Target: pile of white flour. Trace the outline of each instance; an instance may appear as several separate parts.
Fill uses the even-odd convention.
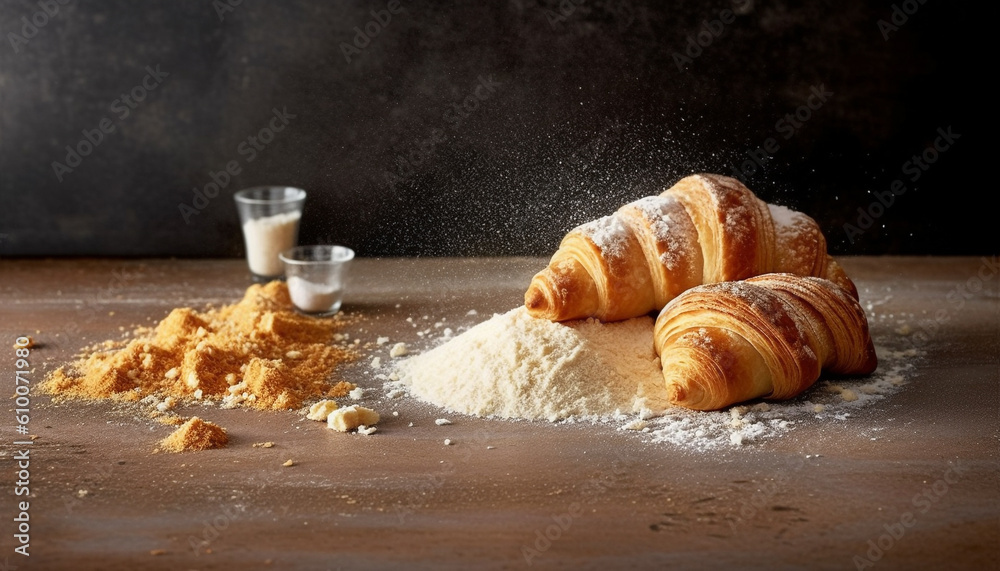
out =
[[[647,441],[668,443],[690,449],[706,450],[750,444],[785,434],[799,424],[814,422],[844,422],[857,410],[896,391],[914,371],[914,358],[924,354],[923,350],[877,346],[879,369],[867,377],[837,381],[822,380],[798,398],[780,402],[754,402],[720,411],[702,412],[671,406],[666,398],[660,365],[653,348],[653,320],[647,316],[607,325],[593,319],[564,323],[532,318],[522,306],[483,322],[455,337],[446,337],[443,344],[400,363],[386,388],[403,388],[420,399],[453,412],[492,418],[604,423],[640,433]]]
[[[401,363],[396,374],[415,396],[452,411],[486,417],[555,421],[569,419],[596,421],[629,414],[639,414],[647,418],[661,413],[668,406],[658,359],[653,350],[653,321],[648,316],[605,325],[593,319],[563,324],[532,318],[522,306],[503,314],[498,314],[436,348]]]

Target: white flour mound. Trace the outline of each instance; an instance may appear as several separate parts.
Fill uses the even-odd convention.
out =
[[[849,422],[860,410],[897,392],[916,372],[916,365],[927,352],[907,340],[913,315],[901,322],[891,313],[874,313],[873,302],[868,302],[869,322],[896,326],[896,333],[875,337],[879,368],[870,376],[836,380],[822,378],[808,391],[788,401],[753,401],[719,411],[702,412],[671,406],[667,402],[659,363],[652,346],[653,319],[645,317],[605,325],[593,319],[562,324],[531,318],[523,307],[499,314],[455,337],[444,335],[442,345],[402,362],[395,373],[400,380],[385,384],[390,393],[400,392],[401,387],[421,399],[454,412],[486,417],[617,424],[620,430],[633,431],[650,443],[665,443],[700,451],[723,449],[756,444],[783,435],[800,426]],[[865,428],[875,440],[880,428]]]
[[[653,350],[653,319],[645,317],[605,325],[593,319],[564,323],[532,318],[522,306],[502,314],[498,314],[434,349],[400,363],[397,373],[401,381],[417,397],[451,411],[486,417],[557,421],[566,419],[599,421],[636,413],[644,419],[661,414],[668,406],[658,359]]]

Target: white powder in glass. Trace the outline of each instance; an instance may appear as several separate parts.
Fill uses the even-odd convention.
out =
[[[284,274],[283,265],[278,256],[283,251],[296,245],[297,230],[301,212],[295,211],[266,217],[248,220],[243,224],[243,228],[248,262],[251,271],[255,274],[269,277]]]
[[[341,288],[337,286],[312,282],[297,276],[290,276],[287,281],[290,296],[295,306],[306,312],[324,312],[332,310],[341,298],[342,292]]]
[[[452,411],[481,416],[555,421],[560,419],[599,420],[622,414],[641,413],[647,416],[658,414],[668,406],[658,359],[653,350],[653,323],[651,318],[643,317],[616,323],[603,324],[592,319],[561,324],[531,317],[522,306],[482,323],[430,351],[402,362],[398,372],[402,382],[418,397]]]

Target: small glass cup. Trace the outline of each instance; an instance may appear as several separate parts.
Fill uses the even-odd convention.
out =
[[[278,255],[282,252],[297,245],[299,224],[306,193],[303,189],[281,186],[263,186],[241,190],[234,195],[241,222],[246,249],[247,263],[256,281],[268,281],[282,276],[284,267]]]
[[[335,314],[341,308],[346,274],[349,263],[354,257],[354,251],[347,247],[336,245],[315,245],[290,248],[280,254],[280,259],[284,263],[290,297],[296,308],[303,313],[322,316]]]

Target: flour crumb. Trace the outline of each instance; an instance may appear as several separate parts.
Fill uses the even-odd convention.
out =
[[[311,406],[307,415],[307,419],[317,421],[326,422],[330,414],[331,413],[339,408],[335,401],[325,399],[316,403]]]
[[[647,428],[648,424],[646,421],[640,419],[636,419],[622,426],[623,431],[624,430],[641,431]]]
[[[328,428],[341,432],[347,432],[357,428],[362,425],[369,426],[377,424],[380,419],[376,411],[356,405],[338,409],[332,412],[327,419]]]
[[[435,424],[439,426],[449,425],[454,424],[449,419],[443,418],[439,418],[435,420]]]
[[[407,355],[408,353],[408,346],[404,343],[400,342],[395,344],[390,351],[390,357],[395,358]]]

